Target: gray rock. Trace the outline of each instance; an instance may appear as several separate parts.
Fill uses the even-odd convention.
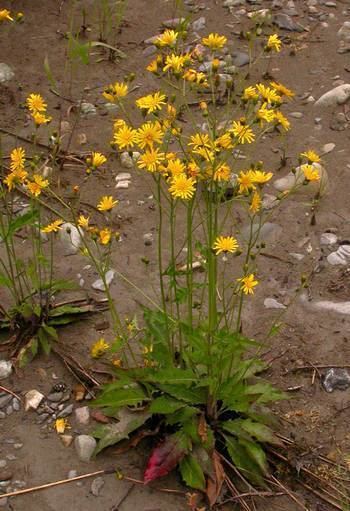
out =
[[[14,76],[14,73],[10,67],[5,63],[0,63],[0,83],[4,83],[11,80]]]
[[[131,174],[126,172],[120,172],[122,173],[118,173],[118,174],[115,178],[115,180],[117,183],[121,181],[131,181]]]
[[[64,248],[64,255],[73,255],[77,253],[82,243],[82,238],[84,237],[84,233],[82,229],[77,228],[74,224],[68,222],[61,224],[61,229],[58,234],[58,236]]]
[[[330,90],[325,93],[315,102],[314,107],[334,107],[345,103],[349,100],[350,96],[350,84],[342,84]]]
[[[350,245],[341,245],[337,250],[331,253],[327,256],[327,261],[332,265],[346,265],[349,263],[350,257]]]
[[[109,287],[112,282],[114,278],[115,272],[115,270],[111,269],[106,272],[105,277],[107,287]],[[92,288],[99,291],[105,291],[105,287],[104,283],[102,279],[98,279],[92,284]]]
[[[324,167],[317,163],[313,163],[312,165],[319,173],[320,177],[320,181],[314,181],[309,183],[305,186],[302,186],[305,180],[305,177],[301,167],[297,167],[295,173],[291,172],[285,176],[274,181],[273,185],[278,191],[283,192],[288,191],[297,186],[298,193],[304,193],[309,195],[313,195],[318,192],[321,196],[325,194],[328,188],[328,175]]]
[[[35,389],[28,391],[25,396],[25,411],[27,411],[31,409],[36,410],[39,406],[44,397],[44,395]]]
[[[262,208],[265,210],[270,210],[277,206],[279,203],[280,202],[275,195],[269,194],[264,194],[262,200]]]
[[[145,56],[149,56],[154,55],[157,51],[157,47],[154,45],[150,45],[145,48],[142,53],[144,57]]]
[[[278,240],[282,232],[282,227],[275,223],[265,222],[262,226],[257,222],[253,224],[253,234],[254,238],[257,234],[260,227],[259,237],[256,242],[259,243],[263,241],[267,242],[270,244],[275,244]],[[250,232],[250,225],[244,228],[242,233],[246,240],[248,239]]]
[[[56,403],[61,401],[63,397],[63,392],[53,392],[55,393],[50,393],[47,397],[48,400],[52,402]]]
[[[57,418],[63,418],[68,416],[72,414],[74,405],[72,404],[71,404],[67,406],[61,411],[57,414]]]
[[[273,19],[273,23],[279,27],[281,29],[283,29],[289,31],[301,32],[305,31],[305,28],[301,25],[300,24],[295,22],[288,14],[280,13],[278,13],[274,15]]]
[[[304,117],[304,114],[301,112],[293,112],[289,114],[289,116],[296,119],[300,119]]]
[[[134,163],[133,159],[127,151],[120,153],[120,158],[121,166],[125,168],[129,168],[129,169],[134,167]]]
[[[346,41],[350,41],[350,21],[345,21],[342,26],[337,33],[338,38],[341,40]]]
[[[249,56],[247,53],[239,51],[237,51],[232,54],[233,59],[232,60],[233,65],[237,67],[242,67],[249,64]]]
[[[10,394],[5,394],[5,395],[0,397],[0,409],[5,408],[7,406],[8,406],[12,399],[12,395]]]
[[[321,245],[333,245],[333,244],[337,243],[338,238],[337,237],[334,233],[326,232],[321,235],[320,241]]]
[[[346,116],[343,112],[336,112],[334,114],[330,124],[330,128],[334,131],[343,131],[347,128],[348,124],[348,122]]]
[[[6,467],[7,463],[8,462],[4,459],[0,459],[0,468],[2,468]]]
[[[87,435],[80,435],[75,438],[74,444],[76,451],[80,460],[84,462],[88,462],[91,458],[97,444],[95,439],[91,436]]]
[[[328,143],[324,145],[321,150],[322,154],[327,154],[333,151],[336,146],[336,144],[334,143]]]
[[[6,417],[6,413],[2,411],[0,411],[0,419],[5,419]]]
[[[80,407],[75,409],[75,417],[78,423],[82,425],[88,425],[90,420],[90,411],[88,406],[83,406],[85,407]]]
[[[335,390],[347,390],[350,386],[350,376],[349,372],[345,369],[339,368],[330,368],[326,373],[323,379],[322,383],[325,390],[329,393],[333,392]]]
[[[7,456],[6,454],[6,459],[10,461],[13,461],[17,459],[17,457],[16,456],[12,454],[8,454]]]
[[[204,17],[200,17],[200,18],[196,20],[192,23],[192,27],[193,31],[197,32],[202,30],[205,28],[206,24],[206,18]]]
[[[12,372],[12,362],[5,360],[0,360],[0,380],[4,379],[10,376]]]
[[[152,233],[147,233],[143,235],[143,240],[145,245],[148,246],[152,245],[154,238]]]
[[[7,406],[6,411],[6,413],[8,416],[12,414],[14,410],[13,409],[12,405],[8,405],[10,406]]]
[[[162,22],[162,26],[169,29],[173,28],[177,28],[180,24],[185,22],[185,18],[171,18],[173,19],[169,19]]]
[[[104,479],[102,477],[98,477],[94,479],[91,484],[91,490],[90,490],[93,495],[97,497],[100,493],[105,483]]]
[[[23,443],[15,443],[13,446],[14,449],[18,450],[22,448],[23,447]]]
[[[85,102],[81,102],[80,105],[80,110],[82,115],[87,116],[92,116],[96,115],[96,107],[91,103]]]
[[[20,411],[21,407],[20,401],[16,398],[14,398],[12,404],[12,408],[13,406],[14,411]]]
[[[264,300],[264,304],[265,308],[270,309],[286,309],[287,307],[273,298],[267,298]]]

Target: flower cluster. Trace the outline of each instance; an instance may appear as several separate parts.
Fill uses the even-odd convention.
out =
[[[28,191],[32,196],[37,197],[41,194],[42,190],[49,186],[49,181],[41,176],[43,175],[34,172],[31,177],[25,167],[26,165],[26,158],[25,151],[22,147],[18,147],[13,149],[10,155],[10,172],[3,181],[9,191],[13,190],[16,185],[22,185],[26,187]]]
[[[8,9],[0,9],[0,23],[4,21],[6,21],[15,22],[13,21],[19,22],[23,21],[23,13],[21,12],[19,12],[15,15],[11,13]]]
[[[46,112],[47,108],[47,104],[45,102],[43,98],[40,94],[32,93],[26,98],[26,104],[34,122],[37,127],[41,125],[49,123],[52,119],[52,117],[48,116]]]

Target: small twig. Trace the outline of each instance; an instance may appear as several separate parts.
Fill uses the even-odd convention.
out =
[[[10,390],[0,385],[0,391],[3,391],[9,394],[10,394],[16,398],[20,401],[22,401],[21,397],[17,395],[17,394]]]
[[[307,511],[307,509],[295,496],[292,492],[288,490],[288,488],[284,486],[281,482],[272,475],[270,476],[272,480],[273,481],[274,481],[276,485],[284,490],[288,495],[297,505],[303,509],[303,511]]]
[[[332,506],[336,509],[341,510],[339,511],[344,511],[344,507],[340,506],[336,503],[331,500],[320,492],[316,490],[306,483],[302,481],[298,481],[304,488],[311,492],[319,498],[325,502],[326,502]]]
[[[311,364],[309,365],[296,367],[291,369],[286,370],[286,374],[290,372],[296,372],[300,370],[316,370],[320,369],[337,368],[350,368],[350,365],[338,365],[334,364],[330,365],[317,365]]]

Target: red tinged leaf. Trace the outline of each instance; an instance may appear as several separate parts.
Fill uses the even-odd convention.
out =
[[[110,422],[110,419],[106,416],[99,410],[92,410],[91,412],[91,416],[95,421],[100,423],[107,424]]]
[[[190,447],[188,441],[184,435],[180,433],[176,433],[173,435],[168,437],[161,443],[157,445],[151,454],[148,461],[147,467],[144,474],[144,483],[146,484],[154,480],[164,476],[171,472],[188,451]]]

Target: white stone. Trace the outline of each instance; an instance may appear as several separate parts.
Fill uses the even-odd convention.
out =
[[[114,278],[115,272],[115,270],[111,269],[107,271],[105,275],[105,279],[107,286],[108,288],[112,282]],[[92,288],[96,290],[103,291],[105,291],[105,288],[104,283],[102,279],[98,279],[92,284]]]
[[[133,159],[128,152],[125,151],[120,154],[120,158],[121,166],[125,168],[132,168],[134,167],[134,163]]]
[[[315,170],[317,170],[320,176],[320,181],[315,181],[309,182],[307,185],[303,186],[305,179],[304,174],[300,166],[296,168],[295,173],[289,172],[286,176],[281,178],[274,181],[273,185],[278,191],[283,192],[288,191],[296,187],[298,192],[308,193],[306,194],[314,195],[318,192],[321,196],[327,191],[328,187],[328,176],[325,168],[317,163],[313,163],[312,165]]]
[[[118,189],[128,189],[130,184],[130,181],[120,181],[116,184],[115,188]]]
[[[332,265],[346,265],[349,263],[350,257],[350,245],[341,245],[338,249],[327,256],[327,261]]]
[[[337,33],[338,38],[343,41],[350,41],[350,21],[345,21],[342,26]]]
[[[196,32],[204,29],[206,25],[206,21],[205,17],[200,17],[199,19],[195,20],[192,24],[192,30]]]
[[[97,477],[92,481],[91,488],[91,492],[94,496],[98,497],[105,483],[104,479],[101,477]]]
[[[89,462],[95,449],[97,444],[95,439],[88,435],[80,435],[75,438],[74,443],[76,451],[80,460],[84,462]]]
[[[90,420],[90,411],[88,406],[84,406],[82,407],[76,408],[74,412],[77,422],[82,425],[88,425]]]
[[[6,64],[4,63],[0,63],[0,83],[4,83],[10,80],[14,77],[14,73],[10,67]]]
[[[287,307],[275,299],[271,298],[267,298],[264,300],[264,304],[265,308],[270,309],[286,309]]]
[[[303,254],[297,253],[291,252],[293,253],[289,253],[290,256],[299,261],[303,259],[304,259],[305,255]]]
[[[313,302],[309,301],[306,295],[301,295],[300,299],[303,304],[311,308],[330,311],[348,315],[350,314],[350,301],[342,302],[335,302],[324,300]]]
[[[322,95],[315,103],[315,107],[335,107],[336,105],[340,105],[345,103],[349,100],[350,96],[350,84],[344,84],[338,86]]]
[[[262,206],[264,210],[269,210],[277,206],[279,203],[280,202],[275,195],[269,194],[264,194],[262,200]]]
[[[92,116],[96,115],[96,107],[91,103],[85,102],[81,102],[80,105],[80,110],[82,114],[83,115],[88,116]]]
[[[324,154],[327,154],[333,151],[336,146],[336,144],[334,143],[328,143],[323,146],[321,151],[323,155]]]
[[[126,172],[121,172],[123,173],[119,173],[115,178],[115,182],[131,180],[131,174]]]
[[[332,245],[336,243],[338,238],[337,237],[334,233],[330,233],[326,232],[321,235],[320,241],[321,245]]]
[[[44,398],[44,396],[42,393],[35,389],[28,391],[25,395],[25,411],[27,411],[31,409],[36,410],[39,406],[41,402]]]
[[[69,222],[62,224],[61,229],[58,234],[59,234],[59,238],[62,243],[64,247],[64,251],[65,255],[72,255],[77,253],[82,243],[82,239],[84,235],[83,230],[79,229],[73,224]]]
[[[0,360],[0,380],[4,379],[11,375],[12,371],[12,361]]]

